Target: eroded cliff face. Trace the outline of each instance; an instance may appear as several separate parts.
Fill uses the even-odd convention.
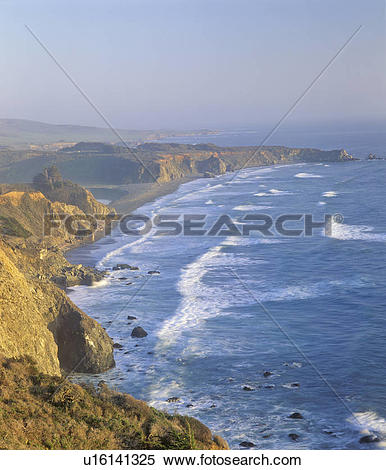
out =
[[[68,287],[67,279],[71,276],[72,284],[83,283],[91,284],[94,279],[92,270],[79,266],[73,266],[65,260],[61,249],[78,244],[79,240],[77,236],[68,234],[62,225],[53,230],[51,236],[43,237],[43,222],[45,214],[57,215],[61,214],[84,215],[83,211],[77,206],[49,200],[39,191],[10,191],[0,196],[0,352],[9,357],[29,356],[35,360],[40,370],[46,373],[60,375],[61,370],[96,373],[106,370],[114,366],[112,341],[101,326],[74,305],[59,286]],[[84,196],[81,200],[86,210],[109,213],[110,209],[97,202],[90,193],[79,191]]]
[[[0,156],[0,179],[5,182],[19,182],[21,173],[26,181],[31,181],[37,171],[41,171],[48,164],[55,164],[64,175],[72,180],[85,184],[119,185],[134,183],[162,183],[187,177],[212,176],[246,167],[253,167],[265,165],[297,163],[302,162],[337,162],[355,159],[344,150],[325,151],[309,148],[292,148],[281,146],[262,146],[219,147],[212,144],[201,144],[195,145],[167,143],[147,143],[134,148],[129,152],[121,147],[100,145],[100,151],[96,152],[85,146],[69,148],[67,152],[47,152],[30,156],[20,156],[15,151],[15,156],[8,161]],[[49,198],[60,197],[58,201],[73,204],[72,200],[67,198],[68,192],[65,187],[60,189],[60,181],[55,181],[55,175],[44,175],[37,181],[35,187]],[[55,189],[54,194],[50,194],[50,186]],[[51,179],[51,183],[47,184],[47,179]],[[79,193],[77,200],[81,199]]]

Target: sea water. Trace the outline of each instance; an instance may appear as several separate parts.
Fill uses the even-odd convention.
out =
[[[244,214],[263,213],[275,218],[282,214],[312,214],[314,221],[322,221],[325,214],[340,214],[344,219],[334,223],[329,237],[320,228],[310,237],[265,237],[256,232],[249,237],[225,236],[155,236],[151,233],[138,237],[113,232],[113,236],[72,252],[69,259],[104,269],[122,263],[138,266],[140,271],[111,271],[105,280],[92,287],[81,286],[74,288],[70,295],[75,303],[104,326],[111,337],[124,347],[115,353],[117,367],[103,374],[81,377],[96,382],[106,380],[111,387],[131,394],[160,409],[196,417],[226,439],[234,449],[243,441],[251,441],[260,449],[346,449],[374,447],[358,443],[363,432],[376,432],[382,441],[386,436],[386,231],[385,196],[386,161],[356,161],[341,163],[287,165],[249,169],[208,179],[200,179],[183,185],[175,192],[146,205],[135,212],[142,214],[207,214],[209,223],[226,213],[241,227]],[[144,339],[131,338],[130,333],[139,324],[149,333]],[[288,418],[294,412],[302,413],[303,419]],[[160,275],[147,275],[149,270],[158,270]],[[300,437],[294,442],[288,434],[296,434]],[[127,315],[136,316],[137,320],[129,322]],[[177,402],[168,403],[170,397],[180,398]]]

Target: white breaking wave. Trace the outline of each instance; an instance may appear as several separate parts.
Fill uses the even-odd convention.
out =
[[[379,432],[386,435],[386,419],[379,416],[376,412],[372,411],[368,411],[366,412],[360,412],[354,413],[355,421],[352,417],[349,421],[357,427],[359,427],[364,430],[368,431],[372,431]]]
[[[111,283],[111,278],[105,278],[101,280],[92,284],[90,287],[93,288],[98,288],[105,287]]]
[[[287,192],[282,190],[274,189],[270,189],[269,192],[273,194],[287,194]]]
[[[299,173],[295,175],[295,177],[300,178],[320,178],[323,176],[319,175],[310,173]]]
[[[379,242],[386,242],[386,234],[382,233],[378,234],[377,233],[373,233],[374,227],[370,226],[360,225],[351,225],[340,223],[333,222],[331,229],[331,238],[342,240],[363,240]]]
[[[326,202],[322,201],[320,201],[319,200],[318,205],[326,205]]]
[[[234,206],[233,210],[244,211],[263,210],[269,209],[272,207],[270,206],[265,206],[247,205],[239,205],[235,207]]]
[[[211,199],[207,201],[204,203],[207,205],[213,205],[214,203]]]
[[[263,192],[255,193],[254,195],[258,197],[279,196],[282,195],[294,194],[292,193],[287,191],[275,189],[271,189],[267,192]]]
[[[333,191],[327,191],[322,194],[323,197],[335,197],[339,194],[337,192]]]
[[[224,284],[218,285],[207,285],[201,280],[208,272],[219,267],[233,266],[240,264],[250,263],[251,260],[222,251],[222,243],[210,249],[196,260],[187,266],[183,271],[177,286],[182,298],[176,314],[170,319],[165,321],[157,335],[159,340],[156,349],[162,350],[175,344],[182,332],[186,329],[190,330],[198,326],[205,320],[219,315],[228,305],[245,305],[249,301],[242,286],[236,284],[234,279],[229,272],[229,279],[232,283],[232,289],[224,288]],[[253,259],[252,263],[260,263]]]

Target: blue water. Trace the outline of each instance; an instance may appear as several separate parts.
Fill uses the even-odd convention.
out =
[[[227,440],[234,449],[245,439],[263,449],[348,449],[370,447],[358,443],[363,431],[370,430],[386,440],[386,332],[386,198],[384,188],[386,161],[358,162],[330,164],[304,164],[244,170],[233,179],[231,174],[186,183],[176,192],[141,208],[136,212],[148,214],[171,213],[208,214],[208,227],[218,215],[228,214],[239,223],[245,213],[268,213],[274,218],[283,213],[311,213],[315,220],[322,220],[324,214],[343,214],[344,222],[333,224],[331,236],[325,236],[319,228],[312,237],[263,237],[256,233],[251,238],[223,236],[132,237],[118,234],[71,253],[72,260],[97,264],[100,268],[110,268],[119,262],[137,265],[141,270],[112,272],[106,280],[93,287],[76,287],[71,294],[73,301],[89,314],[100,321],[113,339],[125,346],[116,352],[117,368],[90,378],[95,381],[106,380],[113,386],[164,410],[195,416]],[[135,325],[141,325],[150,334],[144,339],[132,339],[129,334]],[[302,421],[287,418],[295,410],[303,415]],[[147,276],[147,270],[160,270],[161,275]],[[294,432],[301,437],[295,442],[287,436]],[[167,398],[180,397],[179,403],[168,403]],[[133,315],[138,318],[129,325],[127,315]],[[264,371],[272,371],[272,376],[264,377]],[[245,385],[255,390],[243,391]]]

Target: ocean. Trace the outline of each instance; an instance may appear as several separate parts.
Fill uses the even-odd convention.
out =
[[[309,236],[263,235],[257,231],[250,236],[214,235],[154,236],[153,232],[140,236],[126,235],[115,231],[112,236],[73,251],[68,255],[71,261],[110,269],[120,262],[140,267],[138,271],[111,271],[106,279],[93,287],[79,286],[72,289],[70,297],[83,310],[101,323],[113,339],[124,347],[116,351],[117,367],[105,373],[80,378],[97,383],[102,379],[118,390],[129,393],[160,409],[196,417],[226,439],[232,448],[237,449],[242,441],[250,441],[259,449],[352,449],[382,447],[386,436],[386,232],[385,195],[386,161],[363,161],[341,163],[287,165],[249,169],[208,179],[200,179],[184,184],[176,191],[138,209],[136,214],[204,214],[209,228],[220,215],[228,215],[239,229],[243,227],[245,214],[266,214],[275,221],[282,214],[311,214],[315,221],[322,221],[326,214],[340,214],[327,237],[319,227]],[[250,133],[238,131],[224,135],[174,139],[181,142],[211,141],[223,145],[252,145]],[[379,139],[376,146],[369,135],[366,142],[353,139],[351,145],[335,145],[362,156],[383,149]],[[366,430],[377,434],[381,441],[376,444],[360,444],[359,440]],[[131,338],[130,333],[139,324],[149,333],[144,339]],[[302,419],[290,419],[291,413],[300,413]],[[147,275],[150,270],[160,271],[159,275]],[[299,223],[289,222],[288,227],[299,227]],[[129,314],[138,319],[129,321]],[[174,396],[178,401],[167,402]]]

